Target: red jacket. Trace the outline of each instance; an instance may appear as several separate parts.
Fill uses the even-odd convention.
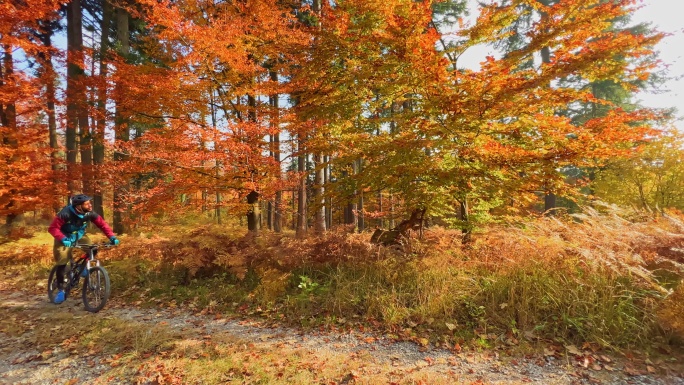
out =
[[[88,222],[92,222],[109,238],[116,236],[110,227],[100,215],[92,211],[84,214],[78,214],[70,204],[61,210],[55,217],[47,230],[56,240],[61,241],[65,238],[69,238],[73,243],[83,237]]]

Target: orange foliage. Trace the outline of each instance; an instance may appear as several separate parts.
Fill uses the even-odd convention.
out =
[[[287,142],[287,156],[304,152],[331,155],[335,174],[361,159],[364,167],[355,175],[335,175],[342,183],[353,182],[367,191],[393,190],[406,207],[449,207],[469,196],[485,201],[509,200],[511,208],[525,207],[539,192],[572,193],[578,188],[565,183],[562,167],[598,166],[606,159],[621,155],[655,133],[650,123],[660,116],[649,110],[624,111],[613,105],[610,113],[578,125],[561,112],[578,103],[611,104],[582,89],[558,85],[561,79],[612,80],[631,90],[631,81],[646,78],[658,62],[645,59],[663,35],[611,30],[612,21],[633,11],[636,1],[564,0],[547,7],[535,0],[518,0],[484,6],[475,26],[455,30],[457,54],[477,44],[493,43],[507,36],[510,22],[521,16],[525,5],[546,14],[526,31],[527,45],[499,59],[488,57],[479,70],[459,70],[435,47],[447,37],[433,27],[432,3],[401,0],[353,0],[325,4],[318,12],[287,2],[264,0],[237,2],[140,0],[126,4],[130,16],[145,22],[144,31],[135,34],[135,58],[107,55],[108,79],[83,79],[91,90],[107,86],[121,121],[112,123],[136,133],[130,142],[117,141],[112,148],[124,157],[101,168],[99,177],[116,186],[129,186],[118,190],[133,219],[177,205],[180,194],[222,194],[222,205],[244,213],[244,196],[254,189],[267,198],[296,181],[295,175],[283,179],[281,164],[275,161],[269,136],[288,130],[288,138],[308,138],[300,149]],[[50,169],[43,128],[36,118],[44,103],[37,79],[20,74],[5,79],[0,90],[0,104],[16,105],[19,118],[15,124],[3,123],[1,157],[10,160],[11,168],[2,172],[0,215],[30,210],[61,185]],[[36,57],[43,48],[28,35],[40,28],[39,21],[54,19],[59,1],[31,0],[26,8],[4,3],[0,23],[2,43]],[[545,47],[551,52],[550,61],[535,68],[524,67]],[[287,94],[295,105],[274,107],[265,100]],[[301,22],[303,15],[310,15],[314,21]]]
[[[53,0],[31,0],[23,2],[3,2],[0,6],[0,43],[3,58],[0,71],[0,148],[0,201],[0,215],[14,216],[29,211],[52,206],[56,185],[49,182],[55,175],[51,169],[50,150],[47,141],[47,127],[41,123],[41,116],[47,109],[41,88],[43,80],[30,75],[15,65],[14,56],[24,57],[30,60],[37,60],[40,55],[47,53],[48,49],[37,40],[33,33],[42,30],[43,23],[56,19],[61,2]]]

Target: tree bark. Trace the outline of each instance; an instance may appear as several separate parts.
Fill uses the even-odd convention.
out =
[[[358,188],[357,191],[358,201],[357,214],[358,220],[357,218],[357,223],[358,231],[361,232],[365,230],[364,202],[364,196],[362,188]],[[357,161],[358,165],[355,170],[355,174],[360,173],[363,166],[362,158]]]
[[[382,190],[379,190],[377,194],[377,206],[379,215],[377,221],[377,227],[379,228],[383,228],[384,224],[383,213],[384,208],[383,203],[383,197]]]
[[[324,195],[324,186],[325,180],[323,156],[319,153],[314,155],[315,167],[314,200],[314,204],[316,208],[316,212],[314,214],[314,230],[317,234],[321,234],[326,231],[325,214],[325,208],[326,210]]]
[[[82,73],[83,60],[82,41],[82,17],[81,4],[80,0],[72,0],[67,6],[67,82],[66,131],[67,171],[67,186],[70,194],[75,193],[78,188],[76,181],[81,179],[81,175],[78,175],[77,156],[78,149],[77,140],[77,136],[79,121],[79,109],[83,107],[80,103],[80,91],[79,78]]]
[[[5,104],[0,104],[0,122],[7,130],[5,135],[0,134],[0,145],[8,147],[14,150],[18,149],[16,111],[16,107],[13,101],[10,101]],[[14,70],[12,54],[12,47],[9,45],[3,45],[3,55],[2,66],[0,66],[0,86],[4,86],[9,85],[10,88],[14,88]],[[20,214],[17,206],[15,197],[18,192],[14,189],[10,189],[9,193],[10,197],[5,208],[8,213],[5,219],[5,223],[2,229],[2,235],[9,235],[18,219]],[[6,159],[10,164],[19,161],[15,153],[10,159]]]
[[[95,128],[93,134],[93,162],[95,170],[99,171],[104,163],[105,155],[105,150],[104,146],[105,140],[106,114],[107,86],[108,67],[107,63],[109,46],[109,31],[111,26],[112,10],[109,0],[102,0],[103,11],[103,15],[101,23],[101,35],[99,51],[99,84],[97,90],[97,112]],[[94,186],[93,201],[94,210],[104,217],[104,205],[103,192],[100,186]]]
[[[300,238],[306,237],[308,229],[307,197],[307,187],[306,156],[304,153],[304,138],[302,138],[300,133],[298,145],[298,150],[300,154],[298,157],[298,166],[299,178],[298,194],[297,217],[297,221],[296,236]]]
[[[325,217],[327,229],[332,229],[332,214],[333,216],[332,207],[332,198],[327,196],[326,201],[326,206]],[[329,186],[330,180],[331,170],[331,166],[329,166],[330,156],[325,156],[324,161],[326,164],[324,175],[324,186]]]
[[[273,112],[271,117],[273,150],[273,157],[278,169],[278,180],[282,179],[281,162],[280,137],[280,130],[279,123],[280,119],[279,102],[279,94],[275,94],[271,96],[271,107]],[[277,233],[282,233],[282,210],[283,206],[282,197],[282,190],[278,189],[275,193],[275,197],[273,211],[273,230]],[[270,76],[271,81],[278,81],[277,72],[271,71]]]
[[[124,109],[122,101],[125,90],[122,85],[117,83],[115,87],[116,102],[115,119],[115,139],[119,142],[126,142],[130,140],[130,131],[127,113]],[[129,184],[126,180],[114,187],[114,207],[113,224],[115,233],[123,233],[127,231],[123,222],[123,216],[125,208],[123,201],[123,196]],[[129,31],[128,12],[120,8],[116,10],[117,24],[117,39],[119,46],[119,54],[124,57],[127,57],[130,49],[129,44]],[[117,151],[114,155],[114,160],[120,162],[126,161],[127,157],[122,153]]]
[[[548,188],[547,188],[545,192],[544,205],[544,210],[547,215],[554,215],[554,208],[556,208],[556,197],[554,192]],[[546,46],[541,48],[541,54],[542,64],[551,64],[551,54],[550,47]],[[540,3],[546,6],[549,6],[553,4],[553,0],[539,0]],[[542,20],[546,19],[548,16],[545,12],[541,12],[541,16]],[[548,85],[551,87],[551,84]]]
[[[391,229],[395,227],[395,219],[394,217],[395,213],[394,198],[392,193],[390,190],[389,195],[389,205],[390,203],[389,212],[389,223],[388,227]]]
[[[471,236],[471,229],[469,221],[469,209],[467,199],[465,196],[460,203],[460,218],[465,224],[462,230],[463,239],[462,237],[462,243],[469,243]]]
[[[39,36],[43,44],[47,49],[44,53],[42,51],[39,55],[42,62],[41,64],[43,68],[42,73],[43,80],[45,85],[47,114],[48,118],[48,130],[49,142],[51,150],[52,170],[57,172],[59,163],[59,149],[55,108],[56,94],[55,81],[56,83],[56,73],[53,67],[51,50],[52,46],[52,37],[54,33],[52,26],[45,26],[45,32]],[[57,186],[57,181],[54,181],[56,188]]]
[[[259,230],[259,222],[260,213],[259,198],[259,194],[255,191],[251,191],[247,196],[247,203],[251,206],[247,214],[247,221],[248,231],[254,234],[257,234]]]

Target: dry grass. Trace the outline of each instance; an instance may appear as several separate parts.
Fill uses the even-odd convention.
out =
[[[460,232],[438,228],[429,229],[422,240],[413,239],[401,248],[376,247],[368,242],[371,234],[350,234],[343,228],[303,240],[266,232],[255,238],[244,235],[242,230],[209,225],[186,230],[163,231],[153,236],[123,237],[121,246],[103,256],[117,295],[128,296],[135,302],[184,304],[196,310],[243,311],[307,325],[342,326],[363,320],[409,338],[429,338],[436,343],[472,342],[487,346],[505,341],[533,338],[559,339],[618,347],[643,346],[655,341],[681,342],[684,330],[680,319],[684,254],[684,226],[681,215],[663,216],[598,205],[578,215],[536,219],[504,226],[493,226],[473,236],[471,243],[462,246]],[[47,246],[28,242],[12,249],[3,244],[4,265],[20,260],[32,266],[20,274],[27,284],[48,275]]]

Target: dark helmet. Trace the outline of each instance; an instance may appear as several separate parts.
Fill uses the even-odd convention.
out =
[[[72,206],[77,206],[82,204],[93,199],[93,198],[84,194],[78,194],[71,197],[71,202]]]

